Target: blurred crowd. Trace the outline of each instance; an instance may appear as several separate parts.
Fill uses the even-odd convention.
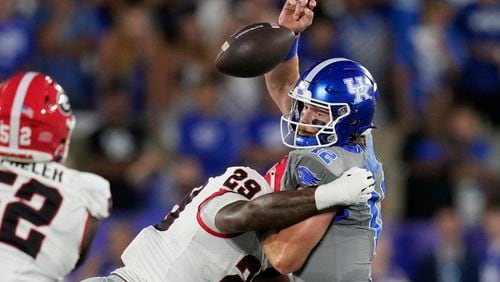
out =
[[[0,0],[0,81],[19,70],[34,70],[48,73],[64,87],[76,112],[77,125],[72,144],[71,166],[99,174],[110,180],[114,201],[113,217],[103,225],[87,263],[69,277],[68,281],[106,273],[118,265],[121,251],[141,227],[158,222],[186,192],[199,185],[209,176],[221,173],[228,165],[249,165],[264,172],[288,151],[281,142],[278,110],[266,94],[263,78],[241,79],[224,76],[216,72],[214,62],[222,42],[236,30],[250,23],[275,21],[284,0]],[[299,52],[301,69],[305,69],[317,60],[342,56],[358,61],[369,68],[378,82],[381,94],[376,116],[375,144],[386,171],[387,197],[383,206],[385,226],[378,248],[374,272],[374,281],[500,281],[500,0],[318,0],[314,23],[301,37]]]

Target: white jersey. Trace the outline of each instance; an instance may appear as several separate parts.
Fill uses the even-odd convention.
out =
[[[61,281],[75,266],[79,257],[84,232],[90,216],[102,219],[109,216],[109,205],[111,197],[108,181],[94,174],[75,171],[55,162],[43,163],[15,163],[1,159],[0,164],[0,281]]]
[[[112,272],[129,282],[136,281],[160,282],[167,281],[197,282],[204,281],[250,281],[257,273],[266,268],[266,261],[258,238],[255,232],[250,232],[235,234],[224,234],[215,226],[214,219],[219,210],[231,203],[238,201],[247,201],[273,191],[263,177],[254,170],[247,167],[231,167],[222,175],[214,178],[210,178],[207,184],[192,191],[180,204],[176,205],[160,224],[143,229],[126,249],[122,255],[122,262],[126,266]]]

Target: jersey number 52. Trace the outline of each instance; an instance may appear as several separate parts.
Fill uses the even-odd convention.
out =
[[[6,205],[3,216],[0,223],[0,242],[10,245],[35,258],[39,252],[44,239],[45,235],[34,228],[30,229],[27,236],[23,238],[16,233],[17,228],[21,219],[25,220],[37,227],[49,225],[56,215],[61,205],[63,198],[58,190],[47,186],[33,179],[31,179],[19,187],[14,196],[19,200],[11,202]],[[10,172],[0,171],[0,184],[5,184],[14,189],[13,185],[18,175]],[[27,204],[35,195],[44,198],[43,203],[40,208],[36,209]]]

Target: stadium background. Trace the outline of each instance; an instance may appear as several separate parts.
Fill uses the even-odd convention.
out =
[[[187,191],[232,164],[249,165],[264,171],[287,152],[280,140],[278,110],[268,98],[262,78],[242,79],[221,76],[214,69],[214,59],[224,38],[246,24],[262,21],[276,21],[282,1],[264,0],[1,0],[0,5],[0,80],[19,70],[35,70],[47,73],[61,83],[69,96],[77,118],[69,162],[70,166],[100,174],[111,181],[114,204],[113,216],[104,222],[86,264],[68,277],[67,282],[94,275],[105,275],[119,264],[119,254],[141,227],[158,222]],[[300,54],[302,69],[325,57],[342,56],[359,61],[371,70],[379,84],[381,94],[376,119],[379,130],[374,131],[377,150],[386,170],[387,196],[383,204],[384,228],[373,273],[377,281],[500,281],[500,116],[498,112],[500,92],[500,2],[495,0],[319,0],[314,23],[301,37]],[[437,272],[441,280],[431,277]]]

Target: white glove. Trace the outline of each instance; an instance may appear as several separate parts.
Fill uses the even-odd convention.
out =
[[[326,184],[318,186],[315,192],[315,200],[317,209],[320,210],[335,206],[346,206],[361,202],[366,202],[371,196],[371,194],[374,190],[374,181],[372,173],[365,169],[357,167],[354,167],[344,172],[337,180]]]

